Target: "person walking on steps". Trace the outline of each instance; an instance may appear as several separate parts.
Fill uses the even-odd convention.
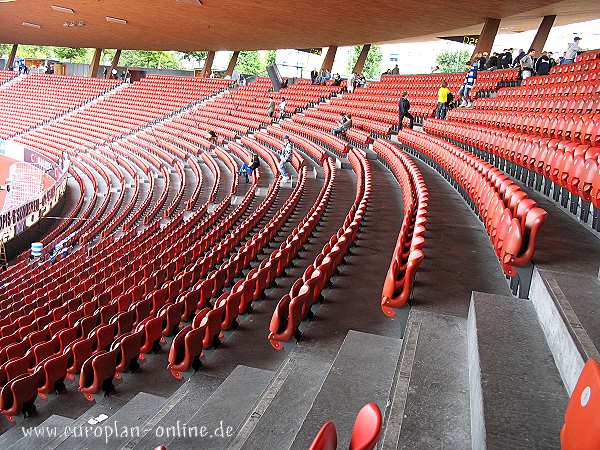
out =
[[[286,164],[291,161],[292,155],[292,146],[288,135],[284,135],[284,145],[280,153],[279,166],[278,165],[282,178],[281,182],[286,183],[290,178],[286,168]]]
[[[398,127],[401,131],[403,127],[403,120],[405,117],[409,119],[409,128],[412,129],[414,124],[414,118],[410,112],[409,113],[410,107],[410,103],[408,99],[408,94],[405,90],[400,98],[399,105],[399,123]]]
[[[472,105],[470,95],[470,93],[475,83],[477,76],[477,67],[473,64],[469,63],[466,65],[467,71],[463,85],[460,90],[459,93],[462,97],[461,107],[471,107]]]
[[[451,93],[449,89],[446,81],[443,81],[438,91],[438,100],[436,112],[436,119],[446,119],[446,115],[449,101],[449,96],[451,96]]]

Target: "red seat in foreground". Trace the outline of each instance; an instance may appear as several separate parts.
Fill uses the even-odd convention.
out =
[[[357,416],[354,423],[349,449],[352,450],[373,450],[378,441],[382,424],[382,417],[381,412],[376,403],[372,402],[362,407]],[[331,421],[327,421],[322,427],[310,446],[309,450],[335,450],[337,447],[337,434],[335,424]]]
[[[585,365],[566,409],[565,418],[560,437],[562,450],[596,450],[600,448],[600,364],[590,357]]]

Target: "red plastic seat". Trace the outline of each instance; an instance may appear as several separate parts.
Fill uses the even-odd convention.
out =
[[[82,367],[79,382],[79,390],[88,401],[93,401],[93,395],[98,392],[103,391],[108,395],[115,391],[112,381],[116,373],[116,366],[117,348],[108,352],[102,351],[87,359]]]
[[[331,421],[326,421],[323,425],[308,450],[337,450],[337,434],[335,424]]]
[[[564,421],[560,436],[562,450],[596,450],[600,448],[600,364],[591,357],[584,366],[566,409]]]

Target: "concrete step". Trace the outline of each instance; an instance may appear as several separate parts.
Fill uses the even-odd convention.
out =
[[[173,424],[177,424],[177,421],[184,422],[199,410],[212,393],[217,389],[224,379],[206,375],[199,371],[186,380],[179,388],[142,426],[142,432],[140,436],[133,436],[121,446],[122,449],[145,448],[154,448],[159,440],[156,435],[161,433],[155,430],[165,429]]]
[[[402,343],[401,339],[382,336],[350,330],[347,335],[323,384],[291,447],[294,450],[307,449],[324,422],[332,419],[336,425],[338,436],[338,444],[340,448],[348,447],[356,414],[366,403],[376,402],[382,411],[386,410],[387,402],[399,359]]]
[[[239,427],[254,406],[258,399],[273,377],[275,372],[239,365],[233,371],[196,412],[186,417],[179,415],[173,417],[174,421],[164,425],[172,428],[155,429],[154,438],[134,447],[141,449],[153,448],[157,445],[166,445],[169,450],[186,449],[219,449],[226,448],[228,441],[236,434]],[[171,431],[170,437],[166,431]]]
[[[452,315],[435,313],[413,306],[410,312],[402,354],[402,358],[391,399],[391,405],[385,421],[380,448],[386,450],[466,449],[471,448],[469,421],[469,401],[467,355],[466,319]]]
[[[74,423],[73,434],[67,436],[57,445],[49,447],[64,450],[70,450],[90,448],[116,449],[128,439],[131,433],[139,433],[138,428],[166,401],[164,397],[154,395],[143,392],[139,392],[136,396],[123,405],[111,415],[104,413],[110,417],[96,425],[88,424],[89,419],[97,416],[102,413],[97,410],[92,413],[88,412]]]
[[[569,393],[573,390],[583,367],[589,357],[600,360],[600,284],[598,278],[582,272],[566,272],[549,270],[536,267],[534,271],[530,293],[530,298],[563,381]]]
[[[544,449],[560,447],[559,436],[568,396],[538,320],[531,301],[502,296],[473,292],[468,318],[469,372],[472,447],[479,449],[500,449],[513,448]]]
[[[7,447],[1,446],[7,450],[37,450],[53,440],[58,436],[66,432],[68,427],[73,423],[73,419],[72,419],[58,415],[51,415],[49,418],[36,427],[31,428],[31,435],[25,435],[26,431],[19,428],[23,437],[15,442],[15,443]]]

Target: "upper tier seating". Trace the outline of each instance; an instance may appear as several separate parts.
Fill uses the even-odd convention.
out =
[[[17,141],[27,144],[27,139],[37,138],[47,141],[59,141],[59,147],[64,146],[65,139],[71,148],[89,148],[103,144],[118,137],[132,132],[185,107],[191,103],[198,102],[226,88],[232,81],[217,79],[181,77],[171,77],[150,75],[142,80],[113,93],[95,104],[77,111],[60,121],[41,128]]]
[[[433,115],[437,102],[437,92],[443,80],[447,81],[451,91],[456,95],[464,80],[464,74],[459,73],[447,74],[396,76],[384,76],[380,82],[373,82],[346,95],[339,99],[334,99],[328,104],[320,106],[319,110],[339,114],[346,112],[353,116],[353,120],[361,119],[383,123],[390,127],[388,131],[379,127],[370,129],[368,123],[359,124],[360,122],[354,123],[361,128],[385,136],[398,124],[398,104],[402,92],[407,90],[411,104],[411,113],[419,120]],[[493,72],[480,72],[472,95],[495,90],[499,84],[516,80],[517,72],[513,70],[504,70]]]
[[[7,89],[0,90],[0,138],[4,139],[22,132],[32,127],[45,123],[90,101],[118,85],[120,81],[103,79],[50,75],[29,75],[17,81]]]
[[[593,227],[600,231],[600,223],[598,209],[600,205],[600,176],[598,169],[600,154],[600,59],[586,58],[577,63],[552,67],[550,75],[539,77],[530,77],[519,87],[499,89],[497,97],[475,100],[473,109],[456,109],[450,112],[447,121],[429,119],[424,126],[424,130],[432,134],[442,136],[458,143],[531,186],[549,195],[587,222],[589,217],[591,203],[594,207]]]

